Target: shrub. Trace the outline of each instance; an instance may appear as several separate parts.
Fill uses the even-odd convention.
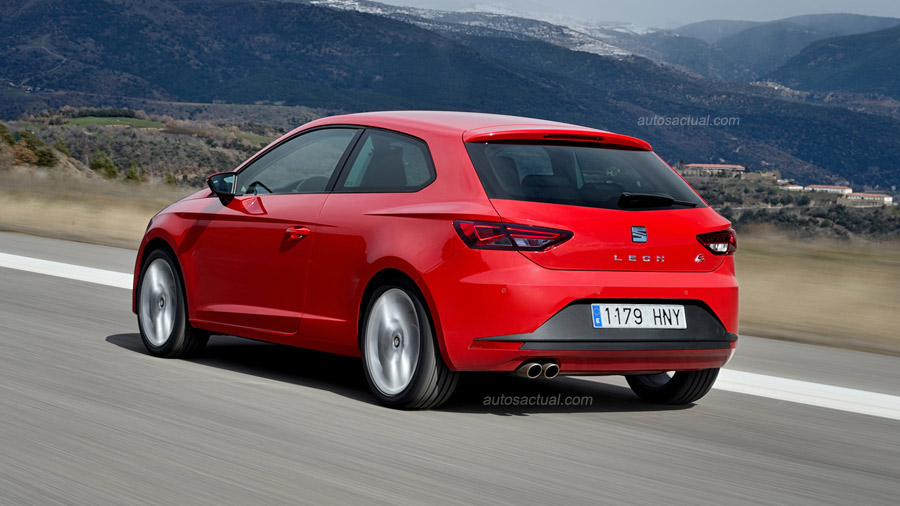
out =
[[[0,140],[5,141],[8,145],[12,146],[15,144],[15,140],[4,124],[0,122]]]
[[[118,169],[111,159],[102,151],[98,151],[94,158],[91,161],[89,166],[93,170],[99,173],[109,179],[117,179],[119,174]]]

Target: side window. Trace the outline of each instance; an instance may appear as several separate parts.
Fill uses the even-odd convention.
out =
[[[435,174],[433,164],[426,144],[421,140],[401,134],[378,130],[368,130],[356,151],[346,175],[334,191],[341,192],[410,192],[419,190],[434,180]]]
[[[324,191],[339,162],[358,130],[349,128],[333,128],[317,130],[303,134],[287,141],[265,154],[238,174],[238,194],[279,194],[302,193],[320,193]]]

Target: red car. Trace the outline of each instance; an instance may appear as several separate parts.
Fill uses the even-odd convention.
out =
[[[735,349],[738,327],[738,293],[733,258],[737,242],[731,226],[641,140],[604,131],[548,121],[487,114],[412,111],[353,114],[316,120],[283,136],[231,172],[209,176],[209,187],[170,206],[151,219],[137,257],[133,304],[144,344],[152,355],[176,358],[201,351],[211,334],[225,334],[360,357],[372,392],[387,406],[430,409],[449,399],[461,371],[514,371],[525,378],[622,374],[639,397],[655,403],[691,403],[706,394]]]

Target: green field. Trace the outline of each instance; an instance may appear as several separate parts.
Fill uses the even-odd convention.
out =
[[[136,128],[161,128],[166,125],[159,122],[135,118],[123,117],[98,117],[90,116],[88,117],[71,118],[67,120],[68,123],[80,126],[95,125],[121,125],[130,126]]]
[[[264,146],[268,144],[274,140],[274,138],[270,137],[253,134],[245,133],[237,133],[236,136],[247,141],[252,145],[257,145]]]

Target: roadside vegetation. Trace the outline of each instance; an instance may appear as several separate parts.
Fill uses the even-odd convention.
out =
[[[201,186],[206,175],[215,172],[231,170],[262,147],[284,133],[284,128],[248,123],[237,126],[223,122],[180,120],[167,116],[150,116],[143,112],[129,109],[84,109],[62,108],[8,122],[5,129],[17,147],[16,164],[53,167],[58,157],[63,156],[90,169],[108,179],[124,179],[134,183],[160,182],[188,187]]]
[[[749,181],[728,177],[687,177],[688,182],[721,214],[731,221],[739,233],[751,232],[759,228],[776,230],[795,240],[824,239],[848,242],[869,242],[900,241],[900,206],[880,206],[860,207],[850,206],[837,195],[828,193],[790,191],[779,188],[775,183],[775,176]]]

